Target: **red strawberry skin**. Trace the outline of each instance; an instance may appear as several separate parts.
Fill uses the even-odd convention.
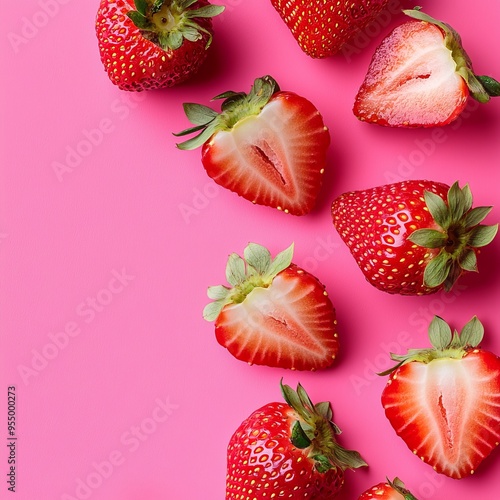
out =
[[[133,0],[101,0],[96,19],[96,31],[101,59],[105,69],[111,81],[123,90],[138,91],[168,87],[181,83],[197,72],[207,56],[206,46],[209,35],[204,33],[200,39],[194,42],[185,39],[180,47],[175,50],[165,50],[141,35],[140,31],[126,14],[135,9]],[[197,24],[212,33],[212,22],[210,18],[197,18]],[[210,4],[207,0],[198,0],[190,9],[196,9]]]
[[[271,0],[272,4],[290,30],[304,52],[314,58],[323,58],[333,55],[338,52],[347,41],[360,30],[364,29],[369,23],[373,21],[387,4],[389,0],[327,0],[321,1],[315,0],[307,2],[300,0]]]
[[[379,483],[366,491],[359,496],[358,500],[405,500],[405,497],[398,492],[392,487],[387,483]]]
[[[405,181],[360,191],[354,191],[343,194],[332,203],[333,222],[342,239],[347,245],[366,279],[377,288],[386,292],[407,295],[436,293],[437,289],[429,288],[423,284],[423,274],[426,263],[438,253],[439,249],[429,249],[418,246],[407,240],[407,236],[418,228],[438,228],[426,206],[423,195],[425,190],[436,194],[445,200],[450,186],[441,183],[426,181]]]
[[[470,349],[462,359],[436,359],[427,364],[414,361],[400,367],[392,373],[382,395],[382,403],[387,417],[397,433],[405,442],[413,453],[440,473],[456,479],[470,476],[498,444],[500,440],[500,357],[478,348]]]
[[[457,66],[444,42],[444,33],[439,27],[431,23],[413,20],[400,25],[386,38],[375,52],[364,81],[356,97],[353,112],[360,120],[385,126],[400,127],[426,127],[447,125],[455,120],[465,107],[470,92],[463,77],[457,73]]]
[[[292,92],[280,91],[274,94],[258,115],[247,117],[229,131],[218,131],[202,147],[202,162],[208,174],[215,182],[254,203],[269,206],[294,215],[304,215],[313,209],[322,183],[330,137],[329,133],[318,110],[310,101]]]
[[[339,347],[335,310],[322,284],[312,275],[293,264],[279,273],[268,288],[255,288],[242,303],[226,305],[222,310],[215,323],[216,340],[237,358],[248,363],[300,370],[315,370],[325,368],[332,364],[337,355]]]
[[[270,403],[252,413],[239,427],[230,440],[228,447],[228,471],[226,479],[226,499],[238,499],[267,500],[271,498],[285,498],[317,500],[333,499],[344,483],[344,474],[341,468],[334,468],[320,475],[314,468],[314,462],[308,459],[305,451],[291,446],[290,439],[292,424],[298,417],[295,411],[285,403]]]

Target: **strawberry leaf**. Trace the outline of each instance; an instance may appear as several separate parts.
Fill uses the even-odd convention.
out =
[[[158,41],[160,46],[164,51],[169,49],[174,51],[180,48],[183,42],[183,36],[181,32],[177,30],[173,30],[166,33],[161,33],[163,32],[158,33]]]
[[[500,96],[500,82],[491,77],[483,75],[476,75],[476,77],[490,97]]]
[[[303,420],[307,423],[311,420],[311,414],[304,408],[296,391],[294,391],[290,386],[281,383],[281,390],[283,397],[289,406],[295,410]]]
[[[458,220],[462,218],[465,213],[471,206],[472,199],[468,200],[464,193],[460,188],[457,181],[451,187],[448,192],[448,207],[451,216],[451,220]],[[466,189],[467,185],[462,189]]]
[[[290,440],[295,447],[301,449],[307,448],[311,445],[311,441],[304,431],[299,421],[295,421],[292,427],[292,432]]]
[[[463,346],[477,347],[483,339],[484,333],[484,328],[477,316],[474,316],[462,329],[460,333],[460,339]]]
[[[177,133],[173,133],[174,136],[179,137],[200,131],[205,129],[205,125],[199,125],[189,128]]]
[[[488,245],[494,238],[497,233],[498,229],[498,224],[491,226],[485,226],[481,225],[474,228],[472,232],[471,236],[469,240],[469,245],[473,247],[482,247]]]
[[[148,31],[154,31],[155,27],[153,23],[146,17],[137,11],[128,11],[127,15],[138,29]]]
[[[216,320],[225,304],[224,301],[220,300],[219,301],[211,302],[204,307],[203,314],[203,318],[208,321],[212,321]]]
[[[269,266],[267,271],[264,276],[264,278],[272,279],[280,272],[289,267],[292,261],[294,246],[293,242],[289,247],[278,254],[273,260]]]
[[[401,495],[403,496],[404,500],[417,500],[411,493],[410,491],[406,489],[405,485],[400,479],[396,477],[392,482],[387,478],[387,483],[395,490]]]
[[[195,149],[200,146],[204,144],[213,134],[215,129],[215,125],[213,123],[209,123],[203,130],[200,134],[186,141],[176,144],[176,147],[181,150],[190,150]],[[180,134],[182,135],[182,131]]]
[[[452,266],[452,258],[450,254],[442,250],[438,255],[429,262],[424,271],[424,284],[428,287],[433,288],[442,284],[446,279],[450,273]]]
[[[447,234],[433,229],[420,229],[415,231],[409,235],[408,240],[422,247],[429,248],[440,248],[445,246],[448,239]]]
[[[489,213],[490,213],[492,209],[491,205],[486,207],[477,207],[470,210],[466,215],[464,223],[467,228],[470,228],[475,226],[484,220]]]
[[[325,473],[329,470],[332,469],[332,465],[329,459],[324,455],[320,454],[316,454],[311,457],[315,460],[315,466],[316,470],[320,473]]]
[[[244,257],[247,264],[253,268],[257,273],[262,275],[265,274],[269,267],[271,262],[271,255],[268,249],[261,245],[254,243],[249,243],[244,252]]]
[[[138,12],[144,16],[146,16],[148,5],[147,1],[145,0],[134,0],[135,7]]]
[[[436,315],[431,322],[428,329],[429,338],[431,343],[434,348],[443,350],[448,347],[452,340],[452,332],[450,327],[443,319]]]
[[[344,470],[347,468],[352,468],[352,469],[361,467],[368,466],[368,465],[362,458],[360,454],[356,451],[352,450],[348,450],[344,448],[337,443],[334,447],[334,451],[335,463],[339,466]]]
[[[195,103],[184,103],[183,106],[184,111],[188,119],[192,124],[197,125],[206,125],[219,115],[217,112],[206,106]]]
[[[333,413],[331,408],[331,404],[328,402],[320,402],[313,406],[318,414],[322,416],[329,421],[331,421],[333,417]]]
[[[445,202],[441,197],[436,194],[429,191],[424,191],[424,197],[425,201],[431,215],[437,224],[443,228],[447,227],[449,225],[450,217],[449,211],[447,206]]]
[[[460,257],[459,262],[461,269],[471,272],[477,272],[477,259],[476,252],[472,249],[467,251]]]
[[[233,253],[229,256],[226,268],[226,278],[229,284],[235,287],[240,284],[244,281],[246,277],[245,266],[245,261],[239,256],[235,253]]]
[[[228,295],[230,291],[230,289],[222,285],[218,285],[216,286],[208,287],[207,294],[209,298],[214,300],[225,299]]]
[[[297,394],[302,405],[304,407],[312,412],[314,412],[315,408],[314,404],[313,404],[308,395],[301,384],[299,383],[297,387]]]
[[[185,12],[185,16],[189,18],[207,18],[214,17],[220,14],[225,10],[225,6],[211,5],[207,5],[198,9],[188,10]]]

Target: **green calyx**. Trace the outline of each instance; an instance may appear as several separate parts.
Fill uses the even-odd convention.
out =
[[[288,405],[296,412],[298,418],[292,426],[290,439],[292,444],[297,448],[307,450],[307,456],[314,461],[316,470],[321,473],[337,468],[344,470],[348,468],[352,469],[362,467],[367,465],[358,452],[345,449],[338,444],[335,436],[342,432],[332,420],[333,414],[329,401],[313,404],[303,387],[299,383],[296,391],[281,381],[280,385],[283,396]]]
[[[264,247],[255,243],[249,243],[244,250],[244,259],[234,252],[229,256],[226,268],[226,278],[231,287],[221,285],[208,287],[207,296],[213,300],[204,308],[203,317],[208,321],[213,321],[217,318],[224,306],[243,302],[249,293],[256,288],[268,288],[277,274],[290,266],[293,255],[293,244],[272,259],[269,251]]]
[[[404,355],[398,355],[391,352],[391,359],[398,362],[396,366],[378,374],[382,376],[388,375],[401,366],[414,361],[427,364],[434,360],[446,358],[453,359],[460,359],[464,357],[468,351],[477,347],[482,341],[484,334],[484,327],[477,317],[475,316],[465,325],[459,333],[455,330],[453,333],[449,325],[439,316],[435,316],[429,326],[428,333],[432,348],[424,349],[411,349]]]
[[[404,484],[400,479],[396,477],[392,482],[387,478],[387,483],[396,491],[401,495],[402,495],[405,500],[417,500],[415,496],[413,496],[411,492],[407,490]]]
[[[186,39],[194,43],[203,37],[203,33],[209,35],[205,48],[209,47],[212,41],[212,34],[198,23],[197,19],[214,17],[223,12],[225,6],[206,5],[197,9],[190,8],[199,0],[134,0],[136,10],[129,11],[127,15],[141,32],[143,36],[165,50],[177,50]]]
[[[460,35],[449,25],[437,20],[422,12],[420,6],[413,9],[402,11],[407,15],[415,19],[431,23],[439,27],[445,33],[445,46],[451,51],[453,59],[457,65],[456,72],[462,76],[469,88],[472,97],[482,103],[488,102],[491,97],[500,96],[500,82],[488,76],[478,76],[474,74],[471,61],[463,47]]]
[[[448,191],[446,203],[440,196],[428,191],[424,191],[424,198],[428,209],[434,220],[441,229],[419,229],[408,235],[408,240],[421,247],[433,249],[440,249],[439,253],[429,261],[424,272],[424,285],[430,288],[434,288],[442,285],[446,291],[450,291],[456,281],[464,271],[477,272],[477,249],[488,245],[494,238],[498,230],[498,224],[490,226],[480,224],[489,213],[493,207],[480,207],[472,208],[473,198],[468,184],[461,189],[456,181]]]
[[[191,150],[203,145],[216,131],[230,130],[241,120],[249,116],[258,115],[274,94],[280,90],[278,84],[270,75],[256,79],[249,93],[228,91],[216,96],[211,100],[224,99],[221,108],[221,114],[208,107],[194,103],[185,103],[183,107],[187,117],[194,126],[173,135],[177,137],[188,135],[199,132],[197,136],[176,145],[180,150]]]

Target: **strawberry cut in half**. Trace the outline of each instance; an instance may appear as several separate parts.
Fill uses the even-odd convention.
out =
[[[358,500],[370,500],[374,499],[379,500],[417,500],[408,489],[407,490],[404,484],[397,476],[393,481],[387,480],[388,481],[376,485],[361,494]]]
[[[230,439],[227,455],[226,500],[263,500],[285,498],[316,500],[327,500],[335,498],[344,484],[344,470],[355,469],[367,465],[358,452],[345,449],[337,442],[337,435],[341,432],[338,426],[332,421],[333,414],[330,402],[313,404],[303,387],[299,383],[296,391],[285,385],[281,384],[282,393],[286,403],[269,403],[252,413],[239,427]]]
[[[385,126],[398,127],[426,127],[446,125],[455,120],[465,107],[469,95],[481,103],[487,102],[491,97],[500,95],[500,83],[488,76],[478,76],[474,74],[471,61],[462,46],[461,39],[457,32],[449,25],[434,19],[416,8],[403,12],[414,19],[395,28],[376,50],[363,83],[356,97],[353,112],[360,120]]]
[[[292,263],[293,244],[272,259],[268,250],[260,245],[251,242],[244,250],[244,259],[234,253],[229,256],[226,271],[226,278],[231,287],[213,286],[208,289],[208,297],[214,300],[205,307],[203,315],[206,320],[215,322],[216,340],[235,357],[247,363],[299,370],[313,370],[325,368],[331,365],[336,357],[339,348],[335,310],[323,285],[313,276]]]
[[[432,348],[409,350],[406,355],[391,354],[392,359],[399,363],[394,367],[380,375],[391,374],[382,394],[382,403],[386,416],[398,435],[402,438],[413,453],[439,473],[458,479],[470,476],[500,442],[500,358],[494,354],[478,347],[484,335],[484,328],[476,316],[463,327],[459,335],[456,330],[452,335],[451,329],[444,320],[436,316],[429,325],[429,335]]]
[[[168,87],[181,83],[197,72],[207,56],[207,50],[211,44],[213,35],[212,19],[224,10],[223,6],[212,5],[206,0],[101,0],[96,19],[96,30],[101,60],[111,81],[123,90],[138,91]]]
[[[304,52],[314,58],[323,58],[336,54],[350,38],[370,24],[386,6],[389,0],[311,0],[307,2],[300,0],[271,0],[272,4],[279,14]]]
[[[333,224],[348,247],[368,282],[380,290],[393,294],[410,295],[431,294],[443,289],[448,292],[463,273],[477,272],[477,255],[480,249],[492,241],[498,230],[498,224],[490,226],[481,224],[493,207],[472,207],[473,200],[469,185],[460,188],[457,181],[450,187],[445,184],[423,180],[411,180],[343,194],[332,203]]]
[[[312,210],[321,187],[330,135],[319,112],[310,101],[294,93],[280,90],[275,80],[269,76],[256,79],[249,94],[231,91],[218,95],[213,99],[224,99],[220,115],[208,107],[192,103],[184,103],[184,111],[194,127],[173,135],[180,136],[200,131],[199,135],[177,145],[180,149],[187,150],[202,146],[202,163],[208,174],[218,184],[257,204],[269,206],[293,215],[304,215]]]

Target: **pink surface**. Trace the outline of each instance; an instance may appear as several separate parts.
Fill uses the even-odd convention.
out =
[[[1,271],[2,437],[0,498],[8,498],[6,432],[7,386],[17,387],[17,496],[24,500],[182,500],[224,498],[227,441],[239,423],[255,409],[279,398],[279,378],[293,386],[300,380],[314,400],[332,400],[343,446],[358,449],[370,465],[369,469],[346,473],[346,485],[340,500],[352,500],[371,485],[398,474],[418,497],[495,500],[500,487],[500,453],[496,450],[473,477],[458,481],[437,475],[408,450],[384,417],[379,398],[386,379],[373,375],[388,365],[387,351],[405,352],[408,347],[427,347],[426,326],[435,312],[459,328],[476,313],[486,326],[485,348],[500,354],[498,311],[500,295],[499,238],[481,254],[479,275],[465,277],[451,294],[422,297],[389,296],[368,285],[330,222],[329,203],[341,192],[409,178],[470,182],[476,205],[499,204],[500,100],[483,106],[473,103],[456,123],[443,129],[393,130],[359,123],[350,112],[374,48],[389,30],[403,20],[402,14],[386,14],[371,31],[351,44],[349,51],[327,60],[312,60],[301,52],[268,0],[226,0],[227,12],[215,21],[214,49],[199,78],[175,89],[138,94],[123,93],[110,83],[100,63],[93,24],[98,1],[29,0],[8,3],[1,18],[2,91],[0,95],[2,156],[0,244]],[[332,135],[328,169],[317,208],[308,216],[298,218],[252,204],[214,185],[202,168],[199,151],[180,152],[171,133],[189,126],[180,104],[188,100],[203,103],[226,89],[248,90],[255,77],[270,73],[286,88],[308,97],[321,111]],[[227,254],[241,251],[250,240],[264,244],[275,253],[295,241],[295,263],[316,274],[326,286],[337,309],[342,353],[335,368],[316,373],[300,373],[243,364],[232,358],[214,339],[213,325],[201,319],[207,286],[223,282]],[[500,77],[496,44],[500,4],[495,0],[483,0],[480,8],[464,0],[422,3],[430,14],[458,28],[478,73]],[[86,154],[69,171],[56,176],[55,165],[65,163],[72,147]],[[492,224],[500,219],[498,206],[487,220]],[[414,6],[411,1],[391,5]]]

